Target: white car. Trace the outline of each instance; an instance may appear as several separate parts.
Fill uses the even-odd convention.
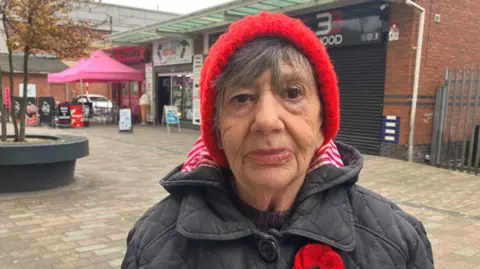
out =
[[[93,94],[84,94],[76,97],[76,101],[79,103],[88,103],[86,102],[92,103],[93,112],[95,113],[103,109],[106,110],[110,111],[111,110],[113,106],[112,102],[105,97],[101,95]]]

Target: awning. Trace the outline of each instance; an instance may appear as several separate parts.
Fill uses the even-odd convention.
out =
[[[279,12],[286,13],[318,6],[338,3],[353,4],[357,2],[367,2],[363,0],[268,0],[237,0],[181,16],[172,19],[114,34],[107,36],[107,39],[113,43],[126,44],[143,43],[167,37],[172,37],[228,25],[233,22],[246,16],[258,13],[262,11]]]
[[[91,53],[91,57],[87,59],[83,59],[79,61],[74,65],[68,69],[58,73],[53,73],[48,75],[48,83],[64,83],[80,81],[87,82],[115,82],[136,81],[140,81],[144,80],[144,70],[136,70],[117,61],[110,57],[102,51],[99,50]]]

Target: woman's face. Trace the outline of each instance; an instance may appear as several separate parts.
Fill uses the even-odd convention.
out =
[[[317,91],[314,77],[311,71],[296,69],[288,64],[282,63],[280,69],[283,77],[284,85],[280,88],[272,88],[271,73],[268,69],[251,86],[226,89],[218,126],[220,133],[220,146],[224,151],[237,183],[249,188],[264,187],[273,190],[287,188],[298,180],[303,180],[309,165],[316,149],[323,144],[323,137],[321,131],[322,119],[320,102]]]

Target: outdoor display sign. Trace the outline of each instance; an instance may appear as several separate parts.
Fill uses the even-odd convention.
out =
[[[36,99],[34,98],[27,98],[26,115],[25,122],[27,126],[33,126],[38,125],[38,109],[36,105]],[[15,114],[17,122],[21,121],[20,120],[20,105],[23,101],[23,97],[14,97],[14,102]]]
[[[165,40],[157,41],[153,43],[153,62],[154,66],[160,66],[181,64],[190,63],[192,62],[193,40],[191,39],[181,39],[177,40]]]
[[[82,104],[83,120],[83,122],[88,124],[93,117],[93,112],[94,114],[93,107],[93,103],[91,102],[84,102],[79,104]]]
[[[38,117],[38,108],[36,104],[36,99],[34,98],[27,98],[26,117],[26,125],[29,126],[35,126],[39,124]]]
[[[375,43],[382,43],[384,25],[389,26],[385,16],[383,16],[382,11],[377,5],[368,7],[343,9],[333,11],[313,13],[298,16],[309,28],[311,28],[327,47],[341,47]]]
[[[7,109],[10,109],[11,107],[11,101],[10,88],[5,88],[4,95],[4,104]]]
[[[192,94],[193,104],[193,115],[192,120],[194,125],[200,125],[200,91],[200,74],[203,63],[203,56],[200,54],[194,56],[193,65],[193,90]]]
[[[131,108],[120,108],[119,111],[119,131],[122,132],[133,132],[132,115],[132,113]]]
[[[67,103],[63,103],[58,106],[58,113],[57,111],[58,119],[58,125],[61,126],[67,127],[71,127],[71,120],[70,105]]]
[[[34,84],[27,84],[27,97],[35,98],[36,96],[36,85]],[[22,83],[20,83],[19,86],[19,97],[23,97],[24,84]]]
[[[73,104],[71,105],[70,105],[71,125],[72,128],[80,128],[84,127],[83,117],[82,106],[81,104]]]
[[[179,132],[181,131],[180,127],[180,123],[177,106],[164,106],[164,110],[165,120],[167,127],[168,132],[170,132],[170,130],[169,126],[172,125],[176,125],[178,126],[178,130]]]
[[[39,116],[40,114],[39,119],[41,125],[52,125],[53,123],[53,116],[54,118],[53,112],[55,104],[54,98],[52,97],[40,97],[38,98]]]
[[[114,58],[118,61],[124,63],[135,62],[139,62],[145,59],[145,48],[143,47],[127,47],[129,48],[124,48],[116,50],[115,50],[114,54]]]

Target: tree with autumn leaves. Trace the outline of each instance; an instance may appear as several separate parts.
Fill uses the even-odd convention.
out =
[[[25,127],[27,102],[28,68],[28,63],[29,57],[37,52],[48,52],[55,53],[58,58],[79,58],[88,56],[88,50],[92,43],[102,37],[98,33],[88,28],[87,22],[73,21],[68,15],[79,1],[65,0],[3,0],[0,7],[0,11],[5,30],[9,57],[10,76],[9,77],[11,102],[12,107],[10,112],[15,130],[15,141],[21,142],[25,141]],[[12,55],[12,51],[23,51],[23,68],[24,72],[23,83],[23,98],[21,103],[19,116],[20,126],[17,125],[17,119],[15,118],[13,76]],[[6,113],[2,112],[2,122],[5,122]]]

